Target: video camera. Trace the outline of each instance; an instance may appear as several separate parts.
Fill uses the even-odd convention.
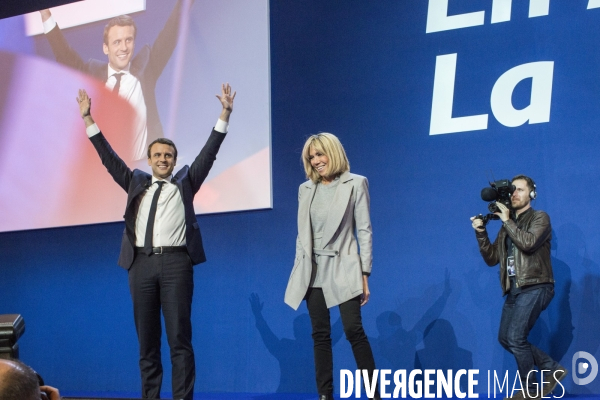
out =
[[[496,220],[500,218],[494,213],[500,211],[496,204],[498,202],[504,204],[509,210],[512,209],[511,201],[511,197],[515,189],[510,180],[504,179],[490,182],[490,187],[486,187],[481,190],[481,199],[489,203],[488,208],[490,214],[485,215],[480,214],[475,217],[483,220],[485,226],[489,220]]]

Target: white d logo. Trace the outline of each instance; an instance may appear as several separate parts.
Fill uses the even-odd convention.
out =
[[[594,380],[598,373],[598,364],[594,356],[584,351],[579,351],[573,355],[572,362],[573,380],[575,384],[580,385],[586,385]],[[581,375],[585,373],[588,369],[591,364],[591,371],[586,378],[578,378],[577,375]],[[587,360],[587,362],[581,362],[577,365],[577,360],[581,358]]]

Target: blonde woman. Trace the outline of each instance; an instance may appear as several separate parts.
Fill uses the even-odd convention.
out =
[[[289,280],[285,295],[285,303],[297,310],[302,300],[306,300],[313,332],[316,379],[319,400],[333,400],[333,364],[329,308],[339,306],[345,334],[351,345],[358,369],[373,371],[375,366],[371,348],[362,326],[361,307],[367,303],[370,295],[368,281],[372,265],[372,234],[369,209],[368,183],[366,177],[349,173],[350,167],[344,148],[337,137],[329,133],[321,133],[309,137],[304,145],[302,159],[308,181],[299,186],[298,231],[295,262]]]

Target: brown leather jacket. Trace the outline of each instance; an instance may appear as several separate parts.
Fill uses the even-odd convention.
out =
[[[536,211],[531,208],[519,216],[516,222],[510,219],[505,222],[501,228],[496,239],[493,244],[489,240],[487,231],[481,232],[475,231],[481,253],[487,266],[494,266],[500,263],[500,282],[504,295],[510,290],[508,282],[507,271],[507,251],[505,241],[508,234],[514,244],[514,249],[516,280],[517,287],[543,283],[554,283],[550,252],[551,244],[551,227],[549,215],[542,211]]]

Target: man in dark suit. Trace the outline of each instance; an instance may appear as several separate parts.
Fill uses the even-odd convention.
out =
[[[193,265],[206,261],[199,226],[193,209],[193,199],[209,172],[226,133],[235,95],[227,84],[222,86],[222,93],[218,97],[222,105],[221,115],[204,147],[190,166],[185,166],[173,176],[173,172],[177,159],[177,150],[174,143],[168,139],[159,138],[148,146],[148,163],[152,170],[152,175],[137,169],[132,171],[114,152],[94,121],[91,114],[91,100],[84,90],[80,90],[77,99],[86,130],[104,165],[113,178],[128,194],[125,216],[125,230],[122,240],[119,265],[128,270],[130,290],[133,302],[135,323],[140,347],[140,364],[143,398],[159,398],[162,381],[160,311],[162,307],[168,342],[171,350],[173,399],[192,399],[195,379],[195,363],[191,340],[191,308],[193,289]]]
[[[106,86],[127,100],[136,111],[135,132],[131,157],[133,160],[144,159],[147,143],[164,136],[156,102],[155,88],[157,81],[170,58],[177,43],[180,18],[182,11],[182,0],[178,0],[165,25],[152,46],[146,45],[133,58],[137,30],[134,20],[126,15],[117,16],[109,21],[105,27],[103,38],[103,51],[107,56],[109,62],[92,59],[85,62],[67,42],[61,30],[48,9],[40,11],[45,33],[56,59],[60,63],[86,73],[101,81],[106,82]]]

